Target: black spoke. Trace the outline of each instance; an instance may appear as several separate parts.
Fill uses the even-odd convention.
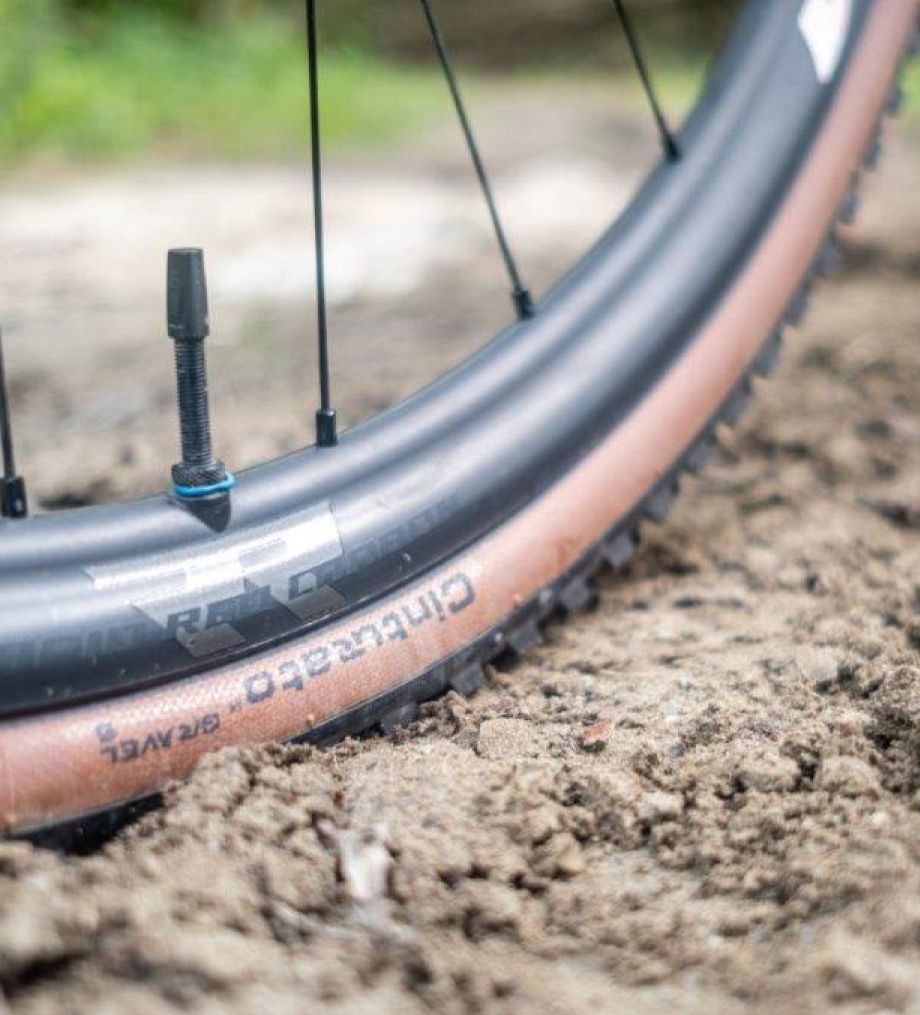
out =
[[[24,479],[16,474],[13,444],[10,407],[4,369],[2,330],[0,333],[0,450],[2,454],[3,469],[2,490],[0,490],[0,516],[10,518],[24,518],[27,513],[27,501]]]
[[[310,106],[311,169],[313,202],[317,316],[317,336],[319,363],[320,407],[316,415],[316,428],[317,444],[321,447],[334,446],[337,442],[336,413],[332,405],[325,278],[322,164],[317,47],[316,0],[307,0],[307,36]]]
[[[429,0],[420,0],[446,81],[451,94],[477,178],[483,193],[499,247],[508,272],[512,287],[512,298],[519,317],[526,318],[533,316],[534,306],[530,291],[523,283],[498,212],[493,193],[466,110],[446,44]]]
[[[680,158],[680,151],[675,138],[668,124],[652,83],[650,74],[632,24],[622,0],[612,0],[628,43],[636,69],[639,75],[657,126],[663,149],[668,160],[675,161]]]

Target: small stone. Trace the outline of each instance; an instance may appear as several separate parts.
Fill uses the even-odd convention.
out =
[[[579,739],[580,748],[589,753],[599,753],[604,750],[614,730],[613,720],[603,719],[582,730]]]
[[[559,809],[555,804],[548,802],[534,808],[528,812],[524,826],[525,835],[533,844],[538,845],[550,839],[561,827],[561,821]]]
[[[874,999],[873,1009],[902,1010],[914,993],[914,971],[911,964],[882,949],[873,941],[837,930],[817,953],[817,965],[823,974],[831,999],[839,1004]]]
[[[656,791],[645,794],[638,805],[638,814],[641,821],[654,825],[666,821],[678,819],[683,811],[683,799],[679,794]]]
[[[467,881],[462,888],[465,904],[465,932],[474,941],[479,941],[490,935],[503,932],[516,936],[519,931],[523,915],[523,905],[519,894],[509,887],[489,881]]]
[[[748,756],[742,759],[737,770],[737,779],[743,789],[761,792],[787,792],[794,789],[799,778],[799,768],[793,760],[782,755],[774,748],[764,748],[754,751]]]
[[[534,867],[537,873],[549,878],[567,879],[576,876],[584,871],[585,865],[582,848],[575,837],[567,832],[561,832],[553,837],[542,846],[534,856]]]
[[[825,648],[813,648],[809,647],[800,649],[797,654],[796,661],[798,668],[818,691],[828,691],[838,683],[838,660],[836,655],[832,650]]]
[[[844,736],[860,736],[865,735],[866,728],[871,720],[869,715],[855,709],[841,709],[833,714],[832,721],[835,731]]]
[[[840,755],[822,759],[817,775],[816,782],[819,788],[832,793],[853,797],[878,793],[880,786],[879,774],[871,765],[856,756]]]

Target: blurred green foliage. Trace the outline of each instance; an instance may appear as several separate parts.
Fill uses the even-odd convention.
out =
[[[192,19],[166,17],[145,8],[111,4],[112,12],[99,16],[106,0],[93,0],[94,14],[65,12],[51,0],[0,0],[0,39],[16,39],[16,46],[0,46],[0,160],[7,162],[29,156],[53,160],[139,154],[282,155],[303,150],[307,121],[304,43],[300,25],[279,13],[255,12],[228,17],[224,2],[209,15],[207,2],[174,0],[176,12],[192,7],[200,17],[214,17],[205,30]],[[323,65],[324,134],[333,145],[359,138],[362,144],[384,143],[441,109],[439,81],[432,69],[397,64],[340,46],[325,55]]]
[[[0,0],[0,160],[97,158],[137,154],[282,155],[302,151],[307,123],[302,0]],[[324,131],[330,143],[385,143],[446,111],[443,90],[434,67],[416,0],[319,0],[324,44],[323,64]],[[516,67],[569,72],[576,54],[578,69],[629,67],[607,0],[439,0],[439,9],[454,50],[468,72],[471,62],[495,71]],[[655,74],[668,98],[682,106],[691,96],[704,63],[698,56],[712,49],[736,10],[736,0],[632,0],[632,8],[655,59]],[[907,79],[909,96],[920,100],[920,72],[915,64]]]

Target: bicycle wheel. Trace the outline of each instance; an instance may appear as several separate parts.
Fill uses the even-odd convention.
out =
[[[877,140],[877,127],[916,24],[915,0],[809,0],[789,4],[757,0],[746,6],[702,96],[679,134],[680,159],[661,162],[612,228],[535,309],[456,370],[395,408],[345,434],[336,447],[315,447],[243,474],[232,494],[193,503],[174,496],[0,523],[0,825],[18,833],[101,812],[149,795],[190,770],[203,753],[225,745],[302,738],[321,741],[410,717],[415,704],[450,687],[469,693],[481,679],[483,664],[501,652],[526,650],[553,609],[577,607],[587,595],[586,580],[603,561],[623,562],[642,516],[664,514],[682,469],[701,465],[718,421],[736,417],[754,373],[769,368],[783,323],[796,314],[837,216],[850,213],[856,174]]]

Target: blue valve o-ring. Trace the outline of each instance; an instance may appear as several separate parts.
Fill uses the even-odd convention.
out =
[[[222,493],[228,492],[234,488],[237,484],[236,476],[229,472],[224,479],[217,483],[204,486],[198,486],[174,485],[174,491],[177,496],[183,499],[195,500]]]

